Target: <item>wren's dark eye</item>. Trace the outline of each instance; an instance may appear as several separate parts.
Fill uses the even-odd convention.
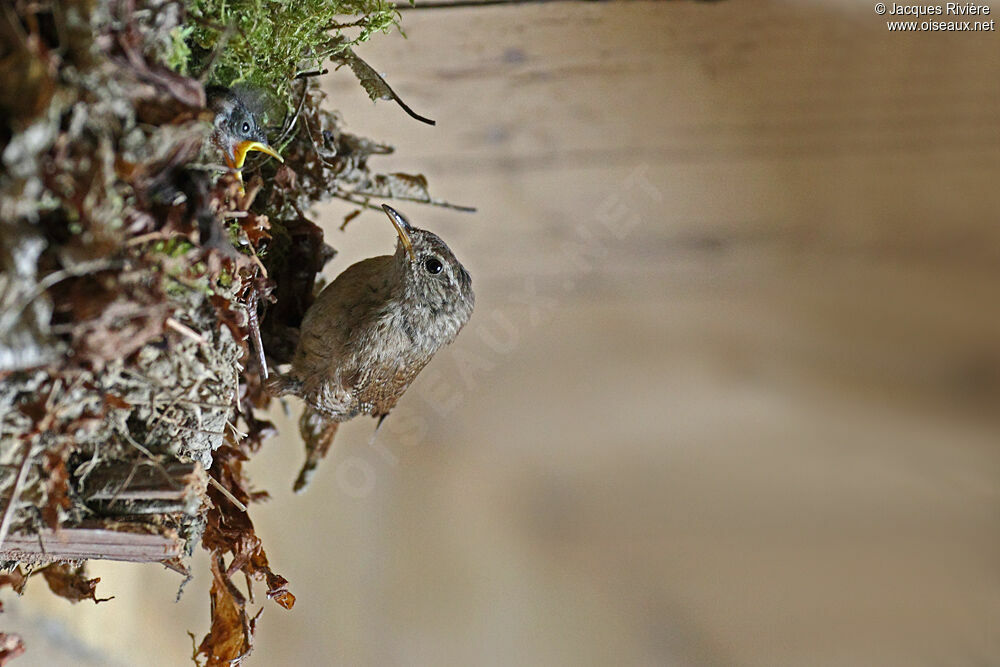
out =
[[[443,269],[443,265],[441,261],[436,258],[432,257],[425,260],[424,264],[425,270],[429,273],[433,275],[439,274]]]
[[[244,122],[241,129],[244,134],[249,134],[251,128],[248,122]]]

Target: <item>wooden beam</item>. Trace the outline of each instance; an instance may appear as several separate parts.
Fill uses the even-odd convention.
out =
[[[121,522],[101,526],[66,528],[55,531],[44,529],[36,534],[13,534],[8,536],[0,552],[0,561],[17,561],[30,564],[91,559],[101,559],[134,562],[161,562],[179,558],[184,552],[185,542],[175,530],[166,528],[152,529],[149,524],[131,525]]]

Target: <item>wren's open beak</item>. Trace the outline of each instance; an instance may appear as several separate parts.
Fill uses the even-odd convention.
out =
[[[272,148],[268,145],[257,141],[242,141],[237,144],[234,151],[232,168],[241,169],[243,166],[248,152],[255,151],[262,152],[275,158],[279,161],[283,163],[281,156]]]
[[[384,203],[382,207],[389,217],[398,234],[401,241],[410,256],[411,261],[416,259],[408,232],[413,228],[401,214]]]

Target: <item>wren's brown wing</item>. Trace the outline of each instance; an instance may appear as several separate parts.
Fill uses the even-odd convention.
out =
[[[344,271],[318,295],[302,322],[299,342],[293,362],[291,375],[302,383],[301,395],[308,400],[322,393],[330,397],[342,393],[326,385],[339,382],[349,395],[350,385],[344,379],[352,373],[343,367],[356,355],[358,344],[389,296],[393,257],[379,256],[357,262]]]

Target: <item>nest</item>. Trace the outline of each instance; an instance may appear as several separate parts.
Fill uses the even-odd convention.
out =
[[[21,2],[0,9],[0,160],[0,504],[0,559],[6,571],[0,582],[20,592],[30,576],[40,573],[56,594],[100,602],[81,562],[97,558],[161,563],[182,573],[198,543],[210,553],[212,626],[197,650],[205,664],[229,664],[250,652],[256,618],[246,614],[247,597],[232,581],[237,574],[265,583],[267,597],[287,609],[295,603],[286,580],[272,570],[246,508],[267,495],[251,489],[241,467],[276,429],[257,415],[270,401],[263,387],[264,357],[277,364],[290,360],[301,318],[312,301],[317,274],[334,254],[307,213],[317,202],[336,196],[355,205],[345,223],[378,196],[448,205],[430,197],[423,175],[371,173],[367,158],[391,151],[391,147],[346,133],[337,113],[323,108],[324,96],[312,77],[285,78],[279,148],[286,163],[252,162],[244,172],[246,191],[205,145],[212,121],[203,97],[208,68],[197,78],[187,75],[199,50],[177,36],[214,33],[221,47],[236,36],[171,2]],[[399,99],[384,81],[350,51],[350,40],[334,34],[322,56],[350,66],[373,98]],[[0,663],[24,650],[17,637],[0,633]],[[219,53],[203,47],[201,61],[209,68]],[[385,28],[385,8],[371,18],[372,25]]]

